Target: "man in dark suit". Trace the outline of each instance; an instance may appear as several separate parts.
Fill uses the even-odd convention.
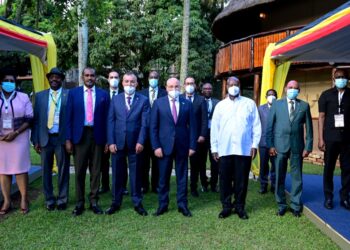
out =
[[[290,158],[290,173],[292,181],[292,186],[290,194],[291,202],[290,206],[292,212],[295,217],[300,217],[302,210],[302,203],[301,199],[302,191],[302,170],[303,158],[308,156],[312,150],[313,142],[313,132],[312,121],[309,104],[297,98],[300,90],[298,81],[289,81],[285,89],[286,97],[273,102],[268,118],[268,122],[266,136],[266,141],[270,156],[275,156],[276,178],[276,188],[275,195],[278,206],[277,216],[282,216],[287,212],[287,206],[285,192],[285,183],[288,161]],[[304,143],[304,125],[306,129],[306,139]]]
[[[267,188],[268,184],[269,174],[270,173],[271,192],[274,193],[275,191],[275,163],[274,158],[269,156],[269,150],[266,145],[266,132],[268,115],[273,102],[277,97],[277,92],[273,89],[269,89],[266,93],[267,103],[258,107],[258,109],[261,123],[262,131],[261,139],[259,144],[260,164],[259,181],[260,179],[260,189],[258,193],[263,194],[267,193]],[[271,163],[271,169],[270,171],[269,162]]]
[[[67,208],[69,185],[69,156],[65,149],[66,130],[65,125],[66,118],[65,114],[68,95],[68,90],[62,88],[62,82],[65,77],[61,70],[57,68],[52,68],[50,72],[46,75],[49,81],[50,89],[39,92],[35,95],[34,118],[34,124],[32,132],[32,140],[35,151],[41,155],[41,163],[43,174],[43,188],[45,197],[46,209],[49,211],[53,211],[57,205],[57,210],[64,210]],[[58,194],[57,198],[54,196],[52,180],[52,171],[54,160],[55,155],[58,169]]]
[[[145,143],[145,148],[143,153],[144,157],[142,171],[143,169],[142,178],[142,189],[143,193],[147,193],[149,189],[150,181],[149,183],[150,160],[152,158],[151,179],[151,188],[152,192],[157,193],[157,189],[159,178],[159,174],[158,163],[157,159],[154,154],[152,149],[149,136]],[[142,90],[139,93],[145,96],[149,99],[150,106],[152,107],[155,100],[159,98],[167,95],[167,92],[163,89],[159,87],[159,73],[156,71],[150,71],[148,79],[149,87]],[[148,132],[149,134],[149,129]]]
[[[218,191],[218,186],[217,188],[218,180],[218,165],[217,161],[214,160],[212,154],[210,147],[210,132],[212,116],[216,106],[219,101],[218,99],[212,97],[213,89],[212,84],[210,83],[204,83],[202,86],[202,93],[205,99],[207,105],[208,123],[208,127],[207,134],[205,139],[205,143],[206,147],[203,155],[203,159],[207,159],[207,155],[209,151],[210,167],[211,175],[210,179],[210,183],[211,191],[217,193]],[[206,177],[203,179],[207,179],[206,174],[206,168],[200,170],[200,175]]]
[[[151,113],[150,126],[150,130],[151,142],[155,155],[159,160],[159,176],[158,192],[159,206],[155,214],[157,216],[164,214],[168,211],[169,197],[170,180],[172,169],[174,158],[175,160],[175,167],[177,182],[177,199],[178,211],[187,217],[193,216],[188,208],[187,191],[188,169],[188,157],[195,153],[196,145],[196,140],[195,121],[191,103],[187,100],[179,96],[180,92],[180,81],[174,77],[167,80],[166,88],[168,95],[160,98],[154,102]]]
[[[339,192],[340,196],[340,205],[350,211],[350,201],[349,197],[350,189],[350,90],[347,86],[349,77],[346,71],[342,69],[337,69],[334,73],[334,87],[323,92],[319,99],[319,132],[318,130],[319,137],[318,146],[321,151],[325,152],[324,162],[323,185],[325,199],[324,206],[328,209],[333,209],[333,191],[334,187],[333,182],[333,175],[337,159],[339,157],[341,172],[341,188]]]
[[[101,186],[99,190],[100,195],[101,194],[110,191],[109,180],[110,155],[109,151],[108,151],[103,154],[102,158],[101,171]],[[115,70],[111,70],[108,75],[109,90],[109,94],[111,101],[114,96],[115,96],[121,93],[122,92],[120,88],[119,87],[119,73]],[[126,171],[124,178],[123,191],[124,196],[128,194],[127,188],[126,190],[127,180],[128,176]]]
[[[74,153],[75,172],[76,182],[76,206],[73,211],[73,215],[77,216],[82,214],[84,210],[85,197],[85,183],[86,171],[89,166],[90,178],[90,195],[89,193],[90,209],[96,214],[104,213],[98,205],[98,194],[100,178],[101,163],[103,152],[108,150],[106,143],[106,139],[107,117],[110,100],[107,92],[99,88],[95,87],[96,78],[95,69],[88,67],[82,71],[82,79],[84,86],[78,87],[70,90],[67,103],[66,136],[66,149],[68,153]]]
[[[112,204],[106,211],[107,214],[112,214],[119,210],[122,202],[122,194],[125,174],[127,170],[126,160],[128,160],[130,184],[131,190],[131,196],[135,211],[145,217],[147,213],[142,204],[141,179],[142,156],[141,152],[143,151],[147,135],[147,124],[149,112],[149,103],[147,98],[135,92],[137,85],[137,78],[134,73],[130,72],[123,75],[123,81],[124,93],[118,95],[113,98],[109,110],[107,130],[109,150],[112,154],[112,193],[113,197]]]
[[[190,166],[191,164],[190,173],[190,181],[191,195],[195,197],[199,196],[197,189],[197,185],[199,176],[200,174],[200,178],[203,191],[207,192],[208,182],[207,177],[205,173],[206,167],[206,158],[204,156],[206,148],[205,139],[207,135],[208,127],[208,116],[206,102],[203,97],[195,93],[196,86],[195,81],[193,77],[187,77],[184,82],[185,92],[182,97],[188,100],[192,103],[193,107],[193,114],[196,121],[196,125],[195,130],[197,134],[197,149],[195,154],[190,157]]]

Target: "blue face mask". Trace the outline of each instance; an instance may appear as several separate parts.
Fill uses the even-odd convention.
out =
[[[157,87],[158,85],[158,79],[149,79],[149,85],[153,88]]]
[[[299,92],[299,90],[297,89],[288,89],[287,91],[287,95],[288,99],[293,100],[298,96]]]
[[[335,79],[335,85],[338,89],[342,89],[346,87],[348,82],[348,79],[342,78],[338,78],[340,79]]]
[[[10,93],[14,91],[16,86],[14,82],[2,82],[2,88],[5,92]]]

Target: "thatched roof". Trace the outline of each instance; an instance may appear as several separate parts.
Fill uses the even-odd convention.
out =
[[[219,20],[236,12],[251,8],[252,7],[263,4],[276,1],[277,0],[231,0],[230,2],[216,18],[215,17],[214,23]]]
[[[223,34],[222,33],[226,31],[224,31],[222,26],[226,26],[227,21],[237,14],[238,15],[243,12],[258,8],[262,5],[278,1],[276,0],[231,0],[230,2],[223,10],[215,19],[212,25],[212,30],[215,36],[220,40],[224,41],[225,39]]]

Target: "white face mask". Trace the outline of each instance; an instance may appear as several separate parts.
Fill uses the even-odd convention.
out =
[[[275,96],[271,95],[269,96],[267,96],[267,100],[269,104],[272,104],[273,100],[277,99],[276,98]]]
[[[239,95],[240,89],[238,86],[232,86],[228,88],[228,92],[229,94],[230,95],[235,97]]]
[[[110,87],[117,88],[118,88],[119,83],[119,79],[116,79],[114,78],[109,80]]]
[[[193,94],[194,90],[194,86],[192,85],[188,85],[185,87],[185,91],[189,94]]]
[[[131,86],[124,86],[124,90],[126,94],[130,95],[134,94],[135,90],[135,87]]]
[[[172,91],[168,91],[168,95],[172,98],[176,98],[180,95],[180,91],[178,90],[170,90]]]

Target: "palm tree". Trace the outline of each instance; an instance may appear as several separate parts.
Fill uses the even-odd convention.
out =
[[[86,67],[87,63],[88,55],[88,22],[86,14],[87,2],[89,0],[82,0],[80,5],[78,7],[78,14],[79,18],[78,25],[78,58],[79,78],[82,74],[82,70]]]
[[[183,30],[182,35],[181,56],[181,62],[180,77],[180,81],[182,85],[187,74],[188,72],[188,62],[189,42],[189,36],[190,16],[190,0],[184,0],[183,15]]]

